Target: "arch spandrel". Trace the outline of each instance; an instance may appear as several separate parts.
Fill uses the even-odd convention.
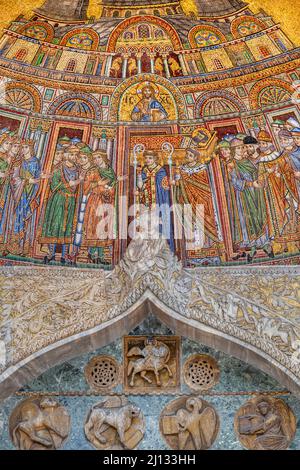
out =
[[[146,241],[137,239],[132,241],[119,265],[111,272],[88,270],[71,271],[64,268],[36,268],[16,267],[12,269],[2,268],[2,296],[4,303],[1,331],[1,358],[0,397],[6,397],[26,383],[49,368],[68,359],[110,343],[131,330],[142,321],[150,311],[178,334],[191,338],[232,355],[251,364],[276,378],[281,384],[298,395],[300,390],[300,369],[297,354],[299,346],[300,328],[297,319],[297,308],[290,309],[289,296],[296,296],[299,272],[297,268],[279,267],[275,270],[268,267],[184,269],[179,261],[170,251],[164,240]],[[268,282],[269,289],[264,290],[264,283]]]

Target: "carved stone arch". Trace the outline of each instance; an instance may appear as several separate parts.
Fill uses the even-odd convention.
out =
[[[42,106],[42,98],[40,92],[32,85],[27,84],[22,82],[17,82],[13,81],[15,82],[10,82],[5,85],[5,90],[3,96],[4,101],[10,106],[31,111],[37,112],[41,112]]]
[[[224,103],[228,103],[228,114],[238,112],[245,112],[246,108],[245,104],[240,100],[232,93],[226,90],[227,91],[215,91],[201,95],[198,99],[195,104],[194,111],[194,117],[197,118],[204,116],[205,107],[214,100],[224,100]],[[227,114],[226,107],[224,107],[224,110],[218,113],[214,114],[210,114],[211,116],[216,115],[223,114]]]
[[[55,101],[48,107],[48,114],[53,115],[60,115],[71,116],[90,119],[102,120],[102,114],[101,109],[98,102],[92,95],[85,93],[66,93],[55,99]],[[82,103],[82,107],[80,109],[80,103]],[[73,104],[73,114],[72,111],[72,102]],[[69,114],[66,110],[70,109]],[[64,109],[67,112],[63,112]],[[82,109],[82,112],[79,110]]]
[[[270,94],[270,100],[269,105],[280,104],[289,101],[291,97],[294,92],[292,85],[285,81],[280,79],[269,78],[269,79],[260,80],[250,90],[249,94],[250,108],[255,109],[263,108],[268,106],[267,99],[265,103],[261,101],[262,93],[263,93],[269,90]]]
[[[117,25],[110,35],[107,45],[107,52],[114,52],[117,42],[119,38],[126,29],[130,26],[141,23],[146,24],[154,24],[162,28],[169,36],[175,50],[182,50],[182,44],[178,34],[172,25],[171,25],[166,21],[159,17],[148,15],[144,16],[133,16],[126,19]]]
[[[109,120],[113,122],[118,121],[119,117],[120,106],[121,100],[125,92],[131,87],[137,84],[141,84],[143,82],[151,82],[164,88],[168,91],[172,97],[176,111],[178,119],[187,119],[186,107],[185,105],[184,98],[180,90],[168,80],[163,77],[153,74],[144,73],[137,76],[133,76],[122,82],[115,90],[112,96],[111,101]]]
[[[297,268],[280,266],[275,270],[267,266],[228,268],[184,268],[171,252],[164,240],[145,240],[138,238],[132,241],[119,265],[111,272],[50,267],[43,269],[43,277],[39,268],[29,267],[1,267],[6,306],[4,323],[0,327],[2,353],[0,367],[0,398],[5,398],[47,369],[74,357],[106,345],[132,330],[150,312],[177,334],[187,337],[245,361],[272,376],[291,391],[300,396],[300,366],[295,355],[300,336],[300,326],[291,316],[287,319],[286,310],[292,313],[290,303],[285,301],[285,288],[288,283],[290,296],[297,298],[291,289],[297,290]],[[265,281],[268,280],[268,290],[264,291]]]

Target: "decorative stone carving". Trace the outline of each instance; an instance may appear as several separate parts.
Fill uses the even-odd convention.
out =
[[[90,411],[85,424],[85,433],[88,440],[98,449],[109,449],[113,450],[134,449],[139,443],[143,437],[145,430],[145,426],[144,417],[139,407],[133,404],[129,403],[126,397],[115,397],[110,398],[106,401],[94,405]]]
[[[276,270],[267,266],[207,268],[185,268],[171,252],[165,239],[144,239],[139,231],[136,238],[130,243],[122,260],[112,272],[89,270],[70,270],[54,267],[43,268],[41,277],[41,267],[0,267],[0,282],[2,306],[0,321],[0,337],[5,343],[5,357],[0,364],[0,371],[6,371],[0,377],[0,383],[9,379],[9,371],[18,369],[19,363],[33,354],[46,352],[55,348],[54,344],[63,341],[67,342],[88,335],[91,329],[100,329],[106,323],[111,322],[111,326],[143,298],[143,302],[154,300],[166,314],[192,323],[200,330],[208,327],[213,333],[242,347],[249,348],[287,376],[295,389],[300,386],[300,372],[299,275],[299,268],[292,266],[276,266]]]
[[[160,431],[170,448],[178,450],[202,450],[210,448],[216,439],[219,429],[219,418],[213,406],[199,397],[183,396],[170,402],[163,410],[160,416]]]
[[[158,392],[161,390],[176,390],[180,384],[180,361],[179,357],[180,349],[180,338],[175,336],[156,336],[152,337],[142,336],[124,336],[124,389],[127,391],[138,391],[141,393]]]
[[[9,429],[11,438],[15,446],[21,450],[54,450],[60,448],[67,438],[70,430],[70,418],[65,408],[56,401],[51,398],[45,397],[36,397],[27,399],[18,404],[11,414],[9,422]]]
[[[248,401],[240,407],[235,416],[235,420],[234,424],[236,433],[243,446],[248,449],[263,450],[276,450],[288,448],[295,435],[296,429],[296,419],[292,411],[289,407],[283,400],[271,397],[259,396]]]
[[[211,356],[204,354],[194,354],[187,359],[183,367],[183,374],[184,380],[189,387],[194,390],[198,391],[203,390],[207,390],[211,388],[217,383],[219,379],[220,371],[217,363],[215,359]]]
[[[92,358],[85,368],[85,377],[87,381],[91,388],[102,391],[109,390],[113,388],[118,384],[120,375],[120,367],[118,362],[111,356],[101,355]]]

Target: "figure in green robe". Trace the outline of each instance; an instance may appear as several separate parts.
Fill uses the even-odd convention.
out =
[[[78,168],[76,161],[79,151],[77,147],[73,146],[65,149],[63,163],[55,169],[50,184],[50,192],[45,212],[42,231],[41,243],[47,243],[49,248],[50,258],[45,256],[44,261],[46,264],[55,259],[57,245],[61,245],[62,249],[61,254],[61,263],[65,264],[65,257],[68,252],[70,246],[73,242],[76,226],[76,213],[79,195],[79,185],[81,181]]]
[[[247,158],[247,154],[244,147],[243,142],[237,142],[238,138],[230,144],[234,150],[234,160],[233,158],[230,174],[230,180],[234,193],[235,201],[238,212],[239,220],[235,222],[239,227],[241,232],[242,240],[240,244],[240,248],[250,248],[251,250],[247,257],[248,262],[251,262],[258,248],[263,248],[267,254],[271,250],[267,226],[267,214],[263,187],[258,184],[258,166],[254,162]]]

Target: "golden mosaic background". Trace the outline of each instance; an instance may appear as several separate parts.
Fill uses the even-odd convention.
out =
[[[261,7],[276,21],[281,23],[284,29],[289,35],[290,39],[294,41],[296,45],[300,45],[299,29],[300,19],[300,0],[252,0],[248,2],[256,13]],[[9,22],[16,18],[20,14],[29,14],[33,9],[42,5],[45,0],[0,0],[1,14],[1,22],[0,20],[1,29],[7,26]],[[90,6],[88,12],[89,16],[99,16],[101,11],[101,0],[90,0]],[[184,12],[195,11],[195,5],[193,0],[182,0],[181,2]]]

